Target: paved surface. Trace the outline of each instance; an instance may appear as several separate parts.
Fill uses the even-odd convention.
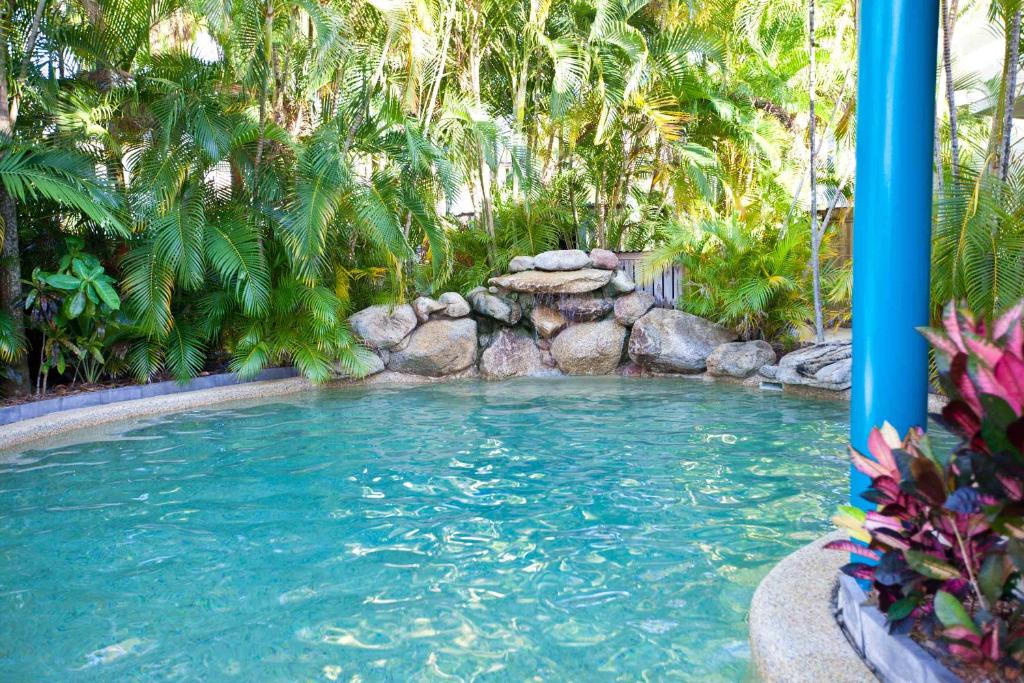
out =
[[[80,428],[97,426],[121,420],[191,409],[228,401],[257,399],[292,394],[310,389],[314,386],[304,378],[289,379],[255,382],[167,395],[63,411],[6,425],[0,426],[0,451],[22,445],[34,440],[54,437]]]
[[[857,683],[878,681],[848,643],[833,616],[831,599],[839,568],[847,562],[847,554],[823,549],[824,543],[845,535],[835,532],[810,544],[787,557],[768,574],[756,590],[750,610],[750,643],[755,668],[762,683]]]

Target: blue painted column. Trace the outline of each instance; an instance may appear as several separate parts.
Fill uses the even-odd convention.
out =
[[[927,344],[915,328],[928,324],[932,204],[933,140],[935,117],[938,0],[860,0],[859,59],[853,276],[853,356],[851,413],[851,443],[865,453],[870,430],[888,420],[901,432],[927,421]],[[868,510],[875,507],[860,496],[870,483],[867,477],[852,469],[851,502]]]

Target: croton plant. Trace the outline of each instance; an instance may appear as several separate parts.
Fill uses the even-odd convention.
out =
[[[868,513],[851,506],[841,507],[835,521],[856,540],[830,543],[831,548],[851,552],[874,562],[850,562],[842,571],[870,583],[892,629],[905,632],[916,626],[940,640],[954,657],[976,665],[1020,672],[1024,658],[1024,594],[1019,581],[1024,572],[1024,334],[1023,301],[990,326],[950,304],[945,310],[941,328],[922,330],[934,348],[940,382],[950,401],[934,419],[960,439],[951,452],[934,448],[924,430],[914,428],[902,439],[889,424],[873,431],[868,439],[869,456],[850,449],[854,466],[873,480],[864,497],[879,507]]]

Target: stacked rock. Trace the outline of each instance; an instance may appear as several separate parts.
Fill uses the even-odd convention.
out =
[[[637,289],[613,252],[596,248],[589,253],[579,250],[560,250],[512,258],[507,274],[491,278],[487,284],[462,295],[449,291],[436,298],[419,297],[410,304],[371,306],[351,316],[350,327],[373,354],[367,363],[366,374],[382,373],[396,381],[478,376],[493,380],[524,376],[561,375],[591,375],[700,374],[756,382],[763,379],[840,390],[849,387],[849,344],[820,345],[785,356],[777,366],[774,348],[762,341],[738,342],[736,332],[686,312],[656,306],[653,294]]]

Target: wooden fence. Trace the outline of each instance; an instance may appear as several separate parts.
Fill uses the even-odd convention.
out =
[[[652,294],[658,307],[673,308],[678,298],[682,294],[683,270],[680,265],[674,265],[650,274],[645,278],[640,277],[640,262],[647,256],[649,252],[621,252],[617,253],[619,260],[619,268],[632,278],[637,284],[637,289]]]

